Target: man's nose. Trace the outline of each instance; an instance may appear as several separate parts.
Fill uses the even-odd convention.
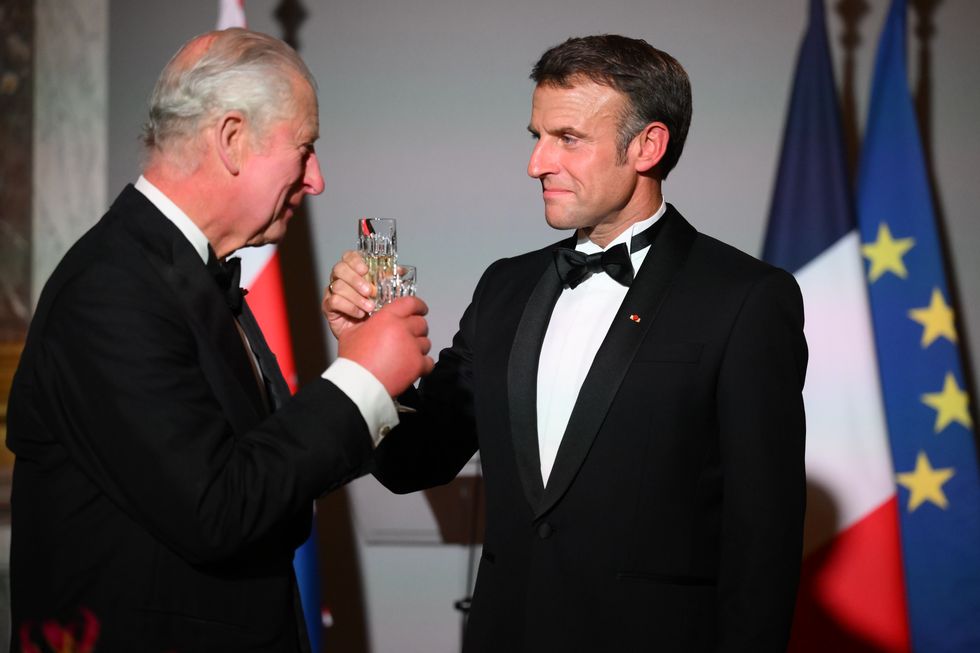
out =
[[[323,192],[325,185],[322,175],[317,155],[314,153],[307,159],[304,178],[304,185],[310,195],[317,195]]]
[[[539,179],[545,175],[557,172],[553,148],[546,145],[543,139],[537,141],[530,157],[527,169],[527,172],[530,177]]]

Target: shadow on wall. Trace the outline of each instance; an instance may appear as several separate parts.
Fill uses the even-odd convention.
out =
[[[863,598],[894,597],[896,587],[871,584],[862,587],[862,581],[883,578],[892,581],[902,573],[896,555],[891,557],[884,551],[880,557],[867,546],[877,544],[877,539],[866,531],[850,532],[843,537],[837,537],[840,526],[838,510],[833,498],[824,486],[811,480],[807,485],[807,509],[804,539],[804,559],[788,653],[908,653],[901,643],[906,637],[905,625],[894,623],[896,607],[893,602],[870,600],[866,614],[862,606],[861,624],[848,625],[846,618]],[[876,527],[884,526],[898,528],[894,501],[890,501],[877,510]],[[825,576],[846,583],[846,588],[827,583]],[[852,563],[855,558],[859,559],[861,568],[856,568]]]
[[[365,601],[351,509],[346,487],[320,498],[317,503],[316,522],[322,605],[330,610],[333,625],[323,633],[323,651],[347,651],[352,653],[369,652]],[[317,285],[317,275],[308,207],[305,202],[292,218],[287,235],[279,248],[286,307],[300,386],[319,377],[328,365],[324,319],[319,310],[321,290]]]
[[[369,649],[365,600],[351,509],[346,487],[321,497],[317,502],[316,521],[318,565],[320,573],[320,593],[322,606],[330,611],[330,625],[322,639],[322,651],[346,651],[352,653],[367,653]],[[324,320],[319,310],[322,290],[319,286],[308,205],[305,200],[291,220],[287,234],[279,249],[286,308],[299,386],[318,378],[328,365]],[[307,15],[299,0],[281,0],[273,12],[282,29],[282,39],[299,52],[299,30]]]

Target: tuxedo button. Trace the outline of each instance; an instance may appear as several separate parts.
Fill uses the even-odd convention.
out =
[[[548,523],[546,522],[539,525],[538,530],[538,536],[542,539],[546,539],[550,537],[556,530]]]

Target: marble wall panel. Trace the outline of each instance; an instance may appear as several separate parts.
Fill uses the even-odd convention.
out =
[[[33,0],[11,0],[0,8],[0,343],[15,342],[23,339],[30,316],[31,287],[30,266],[32,135],[34,32]],[[0,376],[5,373],[0,366]]]
[[[44,283],[68,247],[104,213],[107,207],[106,167],[107,163],[108,33],[109,0],[36,0],[36,82],[34,128],[33,231],[32,297],[35,304]]]

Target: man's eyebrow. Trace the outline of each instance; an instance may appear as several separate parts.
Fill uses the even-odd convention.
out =
[[[578,129],[570,126],[560,127],[553,129],[546,129],[545,132],[552,135],[570,135],[579,138],[583,138],[587,135]],[[539,137],[540,133],[535,129],[529,125],[528,125],[527,129],[533,137]]]

